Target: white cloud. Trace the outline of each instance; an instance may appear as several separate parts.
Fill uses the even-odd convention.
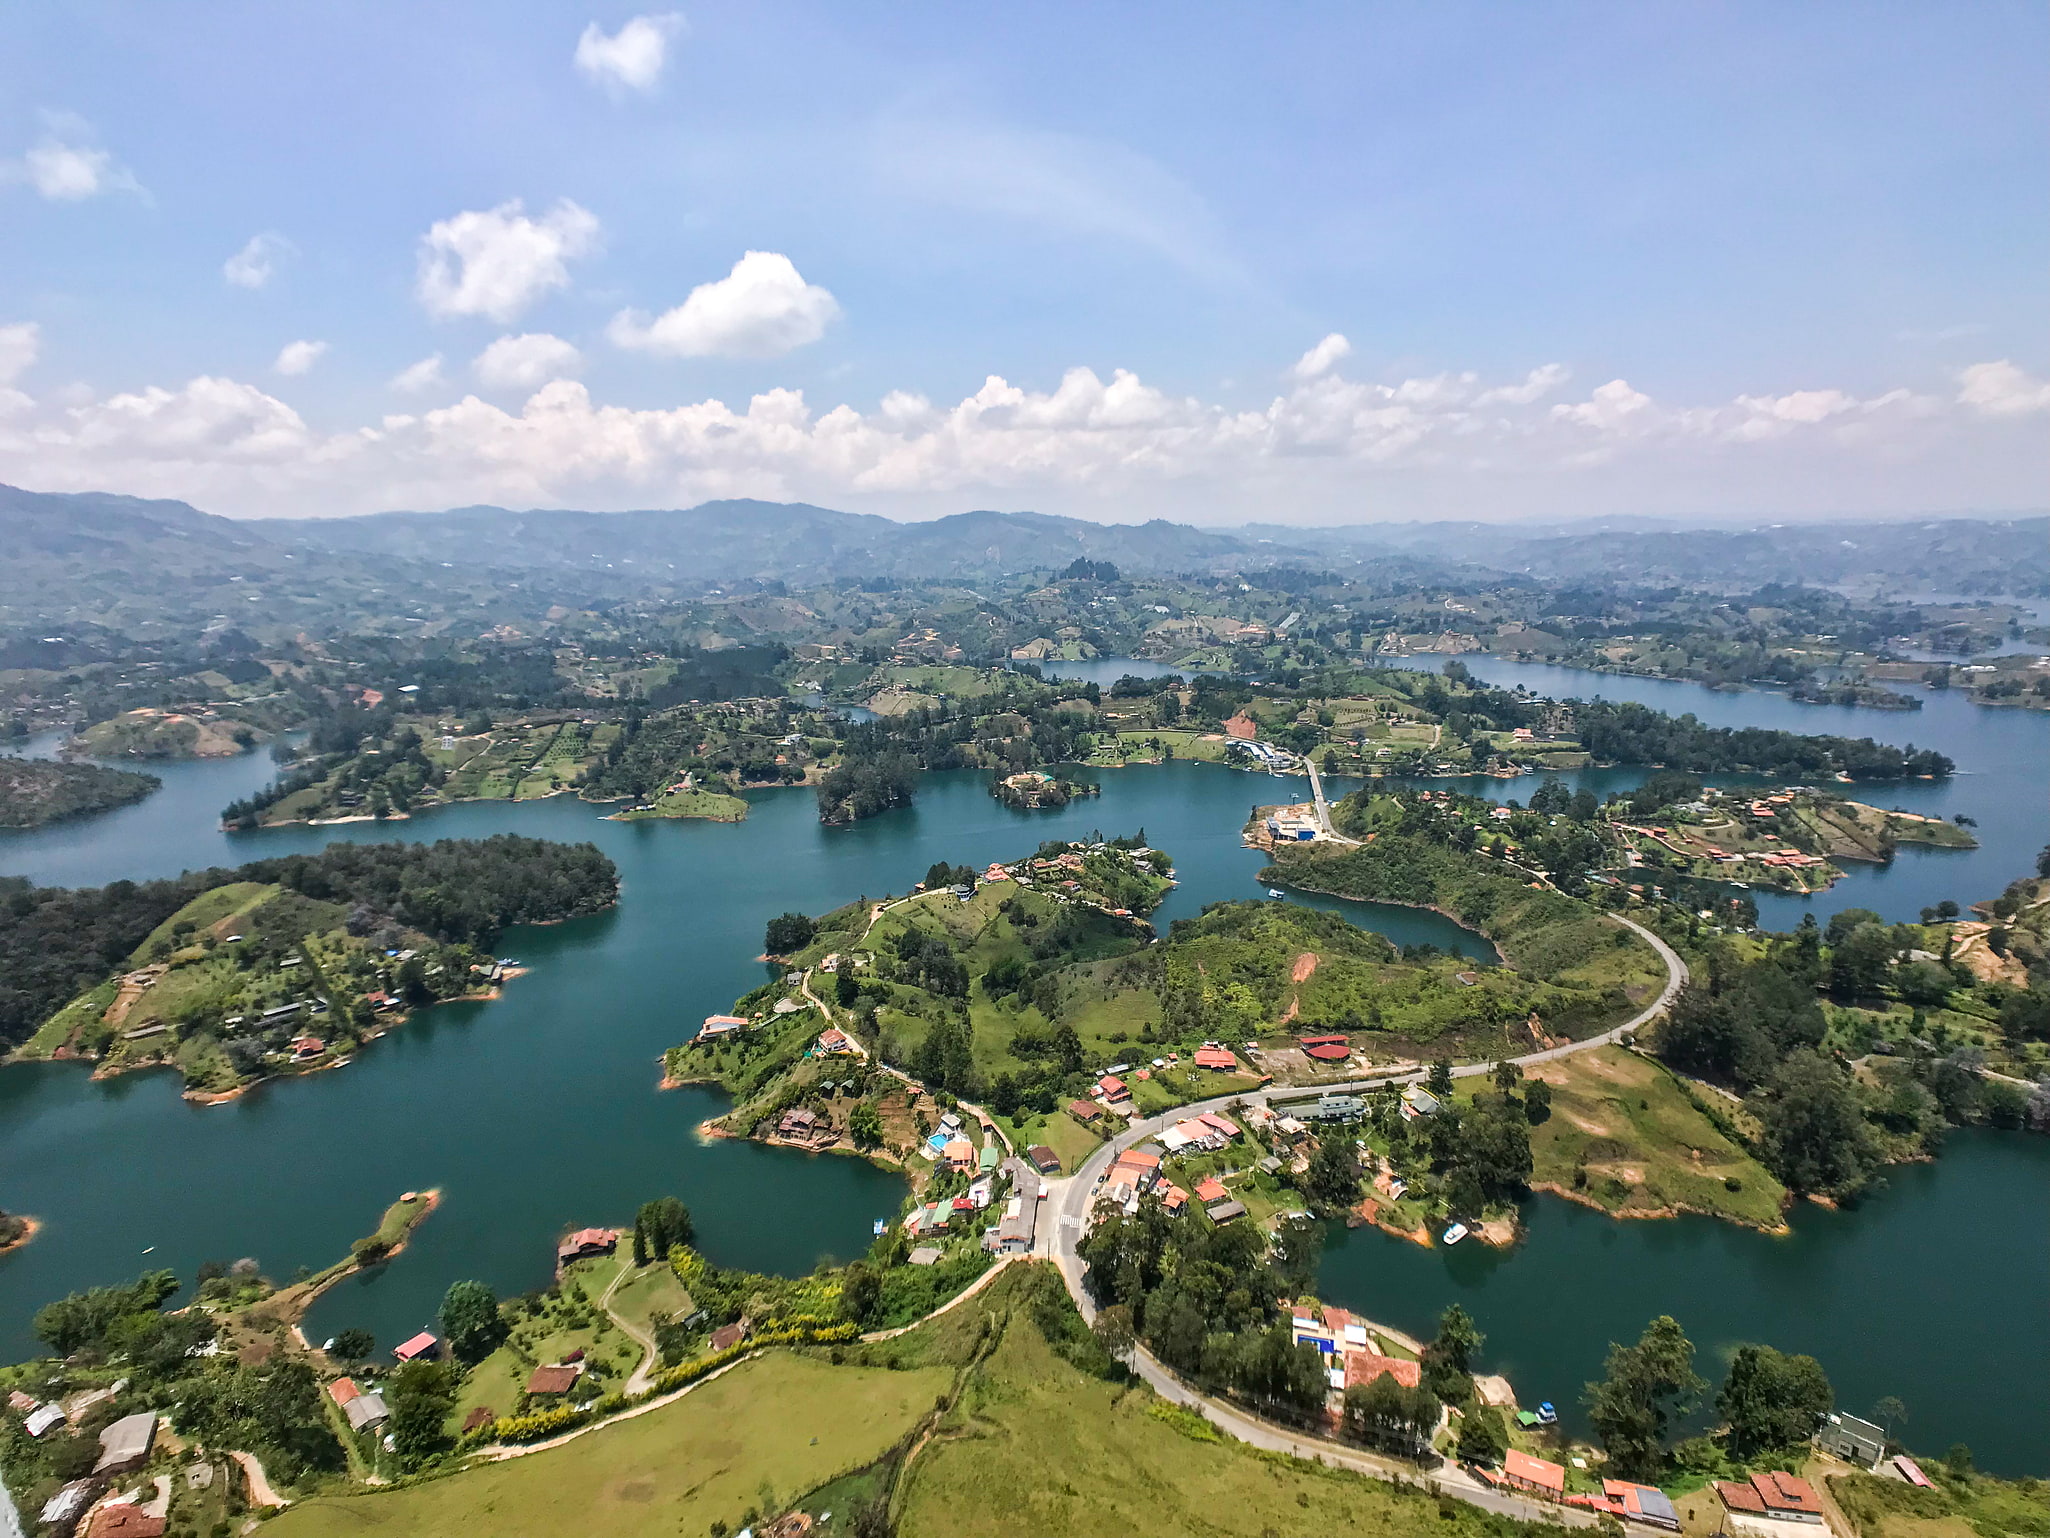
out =
[[[630,310],[617,314],[607,332],[617,346],[675,356],[773,357],[818,340],[839,312],[838,303],[826,288],[806,283],[791,261],[779,253],[749,251],[736,263],[728,277],[696,286],[683,304],[650,321],[644,313]]]
[[[222,272],[225,281],[236,287],[252,290],[263,288],[274,274],[276,261],[294,249],[287,239],[273,232],[263,232],[253,236],[223,264]]]
[[[2050,384],[2035,378],[2007,359],[1970,365],[1959,374],[1959,402],[1991,416],[2017,416],[2050,409]]]
[[[1324,374],[1352,353],[1352,345],[1342,333],[1329,333],[1298,359],[1291,369],[1291,375],[1300,380],[1314,379]]]
[[[583,359],[577,348],[562,338],[544,332],[502,336],[490,344],[473,360],[472,369],[480,382],[490,389],[532,389],[552,379],[574,375],[581,370]]]
[[[44,113],[45,134],[16,161],[0,161],[0,181],[25,181],[39,196],[50,201],[79,201],[114,191],[142,192],[132,173],[117,163],[111,153],[92,144],[90,124],[70,113]]]
[[[1460,370],[1386,383],[1348,379],[1335,367],[1288,386],[1261,409],[1240,410],[1159,389],[1128,370],[1071,369],[1046,390],[992,376],[951,405],[899,389],[868,410],[772,388],[734,405],[715,398],[651,409],[605,404],[575,379],[547,377],[513,410],[474,395],[428,411],[388,416],[346,432],[317,433],[261,388],[214,377],[96,400],[0,396],[0,482],[180,496],[229,512],[340,512],[460,504],[647,506],[740,495],[836,502],[872,497],[891,510],[1018,504],[1115,516],[1267,515],[1280,506],[1303,518],[1698,508],[1720,488],[1722,505],[1777,510],[1800,505],[1839,510],[1854,487],[1869,506],[2026,505],[2040,489],[2035,424],[1991,419],[1983,403],[1895,390],[1864,398],[1831,387],[1745,394],[1720,403],[1668,405],[1617,379],[1570,403],[1521,402],[1533,380],[1487,382]],[[573,365],[569,343],[543,335],[510,336],[478,355],[476,372],[522,387]],[[2011,401],[2043,388],[2018,371],[1971,379],[1985,400]],[[37,339],[12,326],[0,340],[18,375]],[[418,363],[395,383],[440,383],[439,357]]]
[[[0,388],[10,387],[32,366],[39,354],[40,344],[40,326],[33,321],[0,326]]]
[[[412,364],[402,370],[389,381],[389,388],[402,393],[420,393],[440,386],[445,382],[442,367],[443,358],[439,352]]]
[[[275,372],[286,377],[295,377],[307,374],[328,350],[328,342],[313,340],[296,340],[285,345],[278,354],[273,366]]]
[[[487,211],[465,211],[433,225],[421,242],[417,294],[429,313],[439,318],[479,315],[507,323],[549,291],[569,285],[568,261],[591,253],[599,244],[601,226],[594,215],[566,198],[539,219],[526,217],[521,199],[514,199]]]
[[[585,76],[615,95],[624,91],[651,92],[658,83],[665,66],[669,44],[687,31],[683,16],[676,13],[636,15],[609,37],[596,22],[590,23],[581,34],[574,55],[575,66]]]
[[[1562,364],[1552,363],[1533,369],[1520,384],[1494,387],[1481,393],[1476,399],[1476,404],[1483,406],[1500,404],[1529,405],[1551,393],[1570,379],[1570,370]]]

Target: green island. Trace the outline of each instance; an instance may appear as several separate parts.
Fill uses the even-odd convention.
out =
[[[140,801],[159,788],[161,781],[152,775],[94,765],[6,756],[0,758],[0,829],[29,829],[70,818],[90,815]]]
[[[333,1067],[416,1008],[452,998],[490,998],[511,970],[485,949],[507,924],[547,922],[598,911],[617,899],[617,871],[598,850],[500,834],[490,839],[417,845],[332,845],[325,851],[119,888],[68,890],[9,883],[18,912],[1,933],[16,985],[0,1008],[0,1038],[19,1059],[89,1058],[102,1076],[155,1067],[174,1067],[194,1100],[229,1096],[264,1078]],[[104,956],[126,956],[109,972]]]
[[[233,756],[253,749],[265,734],[246,722],[211,711],[191,712],[142,707],[87,727],[67,743],[66,751],[81,756],[106,759],[183,759]]]

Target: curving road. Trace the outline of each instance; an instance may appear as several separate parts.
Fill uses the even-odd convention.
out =
[[[1422,1082],[1427,1072],[1420,1070],[1309,1087],[1301,1086],[1244,1091],[1176,1107],[1161,1117],[1142,1120],[1098,1148],[1070,1178],[1046,1182],[1046,1221],[1041,1223],[1034,1252],[1056,1263],[1085,1320],[1093,1323],[1097,1310],[1083,1282],[1083,1267],[1076,1248],[1084,1234],[1097,1187],[1118,1155],[1173,1122],[1207,1110],[1222,1111],[1235,1101],[1268,1103],[1306,1098],[1306,1088],[1319,1092],[1353,1092]],[[1183,1383],[1141,1346],[1133,1352],[1133,1368],[1163,1397],[1197,1408],[1221,1429],[1254,1446],[1311,1458],[1380,1477],[1416,1478],[1414,1468],[1270,1423],[1203,1395]],[[1686,963],[1662,938],[1635,921],[1612,913],[1609,918],[1640,935],[1666,963],[1667,979],[1657,998],[1631,1019],[1603,1034],[1512,1059],[1520,1065],[1540,1064],[1615,1043],[1663,1014],[1690,977]],[[1590,1527],[1598,1520],[1593,1514],[1504,1494],[1450,1463],[1428,1481],[1436,1488],[1489,1510],[1529,1520],[1561,1520]],[[1454,1067],[1454,1077],[1473,1077],[1493,1072],[1490,1063]]]

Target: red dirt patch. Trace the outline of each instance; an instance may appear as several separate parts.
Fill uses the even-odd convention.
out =
[[[1316,953],[1304,952],[1295,957],[1292,969],[1291,982],[1299,984],[1309,979],[1318,967],[1320,959]]]

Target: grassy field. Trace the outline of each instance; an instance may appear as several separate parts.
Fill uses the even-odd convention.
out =
[[[293,1507],[263,1529],[279,1538],[335,1538],[357,1534],[532,1538],[704,1533],[715,1520],[737,1529],[746,1511],[778,1512],[802,1494],[877,1458],[928,1410],[950,1377],[944,1370],[840,1367],[779,1352],[749,1361],[661,1409],[593,1431],[561,1447],[477,1468],[390,1494],[318,1498]]]
[[[612,814],[616,820],[641,820],[667,818],[699,818],[721,821],[741,821],[747,816],[748,803],[740,797],[702,789],[665,793],[644,809],[627,810]]]
[[[1055,1354],[1021,1309],[1008,1320],[997,1348],[975,1372],[939,1437],[911,1462],[903,1479],[898,1530],[902,1538],[973,1538],[977,1535],[1212,1535],[1286,1533],[1381,1535],[1515,1533],[1526,1529],[1492,1520],[1460,1503],[1439,1504],[1420,1493],[1307,1463],[1258,1454],[1236,1443],[1202,1435],[1210,1428],[1148,1412],[1161,1402],[1145,1390],[1128,1390],[1082,1373]]]
[[[2041,1481],[2002,1481],[1975,1475],[1961,1481],[1943,1474],[1928,1460],[1924,1465],[1939,1478],[1935,1489],[1917,1489],[1895,1480],[1860,1474],[1831,1477],[1828,1482],[1832,1496],[1856,1525],[1859,1538],[1983,1538],[1988,1535],[2050,1535],[2050,1488]]]
[[[1689,1101],[1679,1084],[1658,1064],[1613,1046],[1541,1065],[1529,1072],[1550,1084],[1553,1097],[1549,1119],[1530,1130],[1536,1184],[1552,1184],[1619,1216],[1650,1215],[1682,1208],[1766,1228],[1780,1225],[1785,1188]]]

